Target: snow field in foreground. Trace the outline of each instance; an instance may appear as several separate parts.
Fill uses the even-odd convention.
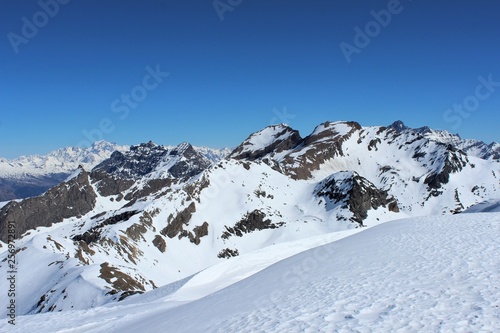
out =
[[[196,276],[171,294],[143,295],[125,302],[83,311],[64,312],[20,317],[14,330],[5,323],[0,323],[0,331],[29,332],[163,332],[333,332],[385,332],[389,331],[412,332],[416,331],[437,332],[463,331],[486,332],[500,332],[500,260],[499,255],[500,213],[478,213],[449,216],[431,216],[388,222],[332,243],[303,252],[278,262],[255,274],[248,268],[260,261],[257,254],[246,266],[243,261],[235,262],[230,275],[234,282],[238,280],[238,270],[241,270],[241,280],[221,290],[213,292],[227,278],[214,267],[205,271],[206,283],[194,283]],[[262,252],[262,261],[274,255],[268,250]],[[196,293],[210,295],[195,301]],[[276,246],[274,251],[284,251],[283,247]],[[176,293],[185,299],[175,298]]]

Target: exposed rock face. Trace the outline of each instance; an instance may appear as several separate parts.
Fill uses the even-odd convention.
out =
[[[187,143],[183,143],[173,148],[166,148],[151,142],[131,147],[129,151],[113,153],[110,158],[94,168],[91,174],[92,179],[101,195],[106,196],[122,194],[126,193],[125,200],[134,202],[139,199],[169,188],[175,182],[184,181],[210,167],[211,162]]]
[[[238,159],[254,160],[259,159],[270,153],[277,153],[294,148],[302,141],[298,131],[294,130],[286,125],[282,124],[267,127],[263,130],[255,133],[250,136],[228,156],[229,158]]]
[[[154,239],[153,240],[153,245],[158,248],[159,251],[163,253],[167,251],[166,250],[167,246],[165,241],[161,235],[156,235]]]
[[[282,172],[294,179],[307,179],[311,177],[311,172],[318,169],[327,160],[337,156],[343,156],[342,143],[352,136],[352,134],[361,129],[361,126],[355,122],[343,122],[339,123],[325,122],[317,127],[308,137],[301,138],[298,132],[285,125],[275,125],[267,127],[263,130],[255,133],[250,136],[228,156],[229,158],[249,160],[252,161],[260,159],[278,171]]]
[[[351,220],[363,226],[363,220],[368,216],[367,212],[371,209],[376,209],[387,206],[389,211],[397,212],[399,211],[396,200],[392,197],[388,196],[387,192],[379,189],[366,179],[353,172],[340,172],[329,177],[318,185],[315,191],[316,196],[324,197],[327,201],[327,209],[331,209],[335,205],[341,205],[350,210],[353,215]]]
[[[197,151],[188,143],[183,143],[171,149],[156,145],[152,141],[141,145],[131,146],[129,151],[125,152],[114,152],[109,159],[96,166],[93,170],[93,172],[103,171],[120,179],[135,180],[147,176],[154,178],[172,178],[177,179],[191,177],[199,173],[209,167],[211,163],[207,158]]]
[[[339,156],[344,156],[344,152],[341,145],[356,132],[360,130],[361,126],[355,122],[351,122],[335,123],[327,122],[318,126],[310,135],[305,138],[299,147],[286,155],[282,160],[280,164],[287,174],[294,179],[310,179],[313,170],[318,170],[323,163],[327,160]]]
[[[123,179],[109,173],[103,170],[98,169],[91,172],[91,176],[92,182],[95,186],[100,195],[105,197],[120,194],[129,189],[134,183],[134,181],[129,179]]]
[[[152,172],[159,164],[168,153],[168,149],[162,146],[158,146],[151,141],[147,143],[134,146],[131,146],[129,151],[123,152],[116,151],[106,160],[95,167],[92,171],[104,171],[108,174],[116,176],[122,179],[135,179],[148,174]]]
[[[115,151],[109,158],[95,167],[90,174],[84,171],[66,183],[56,186],[40,197],[27,199],[20,203],[12,202],[3,207],[0,211],[0,239],[5,241],[7,232],[6,225],[7,221],[15,221],[18,237],[27,230],[42,226],[48,226],[54,223],[61,222],[64,218],[81,216],[93,209],[97,195],[90,184],[94,185],[100,195],[105,197],[114,195],[118,195],[117,201],[125,197],[129,206],[139,199],[168,188],[175,182],[187,179],[198,174],[210,166],[211,162],[189,144],[185,143],[169,149],[150,142],[144,144],[133,146],[127,151]],[[80,235],[91,242],[100,235],[94,234]],[[146,178],[141,186],[132,187],[142,178]]]
[[[483,159],[500,160],[500,143],[494,142],[488,144],[482,141],[473,139],[463,139],[457,134],[451,134],[444,130],[435,130],[426,126],[415,129],[408,128],[402,121],[396,121],[387,128],[392,129],[399,133],[408,132],[414,132],[418,133],[423,137],[439,143],[447,144],[451,144],[457,149],[461,150],[470,156],[475,156]]]
[[[90,184],[89,178],[89,174],[82,169],[80,174],[74,178],[51,189],[41,196],[33,198],[29,198],[19,202],[12,201],[0,210],[0,240],[5,242],[7,238],[6,227],[8,221],[14,221],[16,225],[17,238],[28,230],[41,226],[49,226],[55,223],[60,222],[65,218],[81,216],[91,211],[94,207],[97,195]]]
[[[208,234],[208,222],[205,221],[201,226],[197,226],[192,230],[194,231],[181,230],[180,234],[179,235],[179,239],[186,237],[190,240],[190,242],[196,245],[199,245],[201,241],[201,237],[207,236]]]
[[[238,249],[234,249],[226,248],[222,250],[218,253],[218,258],[225,258],[230,259],[228,258],[234,257],[239,255],[239,253]]]
[[[186,208],[179,213],[175,217],[170,220],[168,226],[164,228],[161,232],[161,234],[170,238],[174,238],[183,230],[183,226],[188,224],[191,218],[192,214],[196,211],[196,207],[194,202],[190,202],[192,203]]]
[[[409,129],[402,121],[398,120],[396,121],[387,127],[387,129],[391,129],[394,130],[399,133]]]
[[[127,221],[133,216],[139,213],[138,211],[125,211],[125,212],[115,215],[103,221],[81,235],[77,235],[72,238],[75,241],[83,241],[89,244],[96,242],[100,239],[102,229],[108,225],[113,225],[122,222]]]
[[[285,222],[274,223],[269,219],[265,219],[266,214],[259,210],[254,210],[254,211],[247,213],[240,221],[236,223],[234,227],[225,227],[226,229],[220,238],[227,239],[234,235],[241,237],[246,233],[250,233],[256,230],[273,229],[279,228],[285,224]]]
[[[108,265],[110,264],[106,262],[101,264],[100,275],[99,277],[103,278],[103,279],[115,288],[108,293],[113,294],[123,291],[128,292],[127,296],[131,295],[130,291],[133,291],[141,293],[145,291],[144,285],[138,282],[137,280],[122,272],[118,268]]]
[[[183,143],[173,150],[169,151],[169,156],[174,157],[178,157],[178,160],[167,171],[175,178],[179,179],[184,178],[188,178],[194,176],[198,174],[210,166],[211,162],[201,154],[194,149],[191,145],[187,143]]]
[[[451,145],[446,145],[446,152],[442,156],[444,157],[438,162],[442,164],[442,167],[434,173],[432,173],[425,178],[424,183],[427,184],[430,189],[433,190],[439,189],[443,184],[447,184],[449,180],[450,174],[458,172],[464,168],[467,164],[469,162],[466,155],[462,152],[457,150]]]

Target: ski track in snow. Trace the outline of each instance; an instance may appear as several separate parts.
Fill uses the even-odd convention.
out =
[[[172,297],[187,287],[194,278],[183,282],[163,295],[146,294],[124,302],[86,310],[61,312],[19,317],[14,329],[3,321],[0,325],[0,332],[263,332],[452,332],[500,332],[500,260],[499,255],[500,213],[478,213],[449,216],[431,216],[388,222],[357,234],[301,253],[276,263],[257,273],[244,271],[255,262],[250,261],[247,265],[241,260],[232,273],[236,281],[239,269],[242,273],[240,281],[214,293],[214,286],[224,280],[225,276],[218,276],[216,266],[212,267],[213,273],[205,273],[207,285],[197,294],[209,296],[190,302]],[[261,261],[272,256],[278,257],[283,248],[282,244],[261,252]]]

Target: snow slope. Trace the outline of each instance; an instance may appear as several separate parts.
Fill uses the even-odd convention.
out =
[[[477,204],[469,208],[462,213],[469,213],[488,212],[496,212],[500,213],[500,199],[492,199]]]
[[[354,332],[420,331],[433,332],[469,331],[500,332],[500,301],[498,297],[500,281],[500,265],[498,235],[500,231],[500,213],[478,213],[446,216],[420,217],[384,223],[351,236],[298,254],[278,262],[247,278],[249,267],[274,261],[268,258],[279,258],[285,244],[246,255],[254,260],[242,261],[243,256],[225,262],[169,287],[169,291],[160,289],[116,303],[87,310],[48,313],[19,317],[15,327],[0,322],[0,332],[17,332],[167,332]],[[236,283],[219,291],[217,285],[227,280],[228,276]],[[191,301],[206,293],[208,296]],[[322,243],[317,239],[309,244]],[[223,274],[229,269],[234,270],[229,274]],[[239,279],[237,271],[243,273]]]

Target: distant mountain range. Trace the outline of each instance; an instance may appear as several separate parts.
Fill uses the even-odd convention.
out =
[[[183,279],[224,260],[276,244],[337,231],[358,228],[404,217],[457,214],[476,204],[489,200],[495,205],[500,195],[500,167],[498,144],[489,145],[428,128],[410,129],[399,121],[387,126],[362,126],[352,120],[320,123],[307,137],[285,124],[272,125],[252,134],[231,152],[194,147],[188,143],[172,146],[161,146],[152,142],[106,151],[107,156],[94,165],[74,162],[75,170],[67,179],[39,196],[2,204],[0,208],[0,241],[7,241],[7,223],[13,220],[16,224],[19,271],[28,271],[32,274],[19,274],[18,285],[24,292],[18,296],[19,314],[84,309],[124,299]],[[7,267],[1,263],[7,252],[0,253],[0,275],[6,274]],[[4,278],[0,283],[0,289],[7,286]]]
[[[426,126],[416,129],[412,129],[404,125],[404,123],[400,121],[396,121],[390,126],[399,131],[415,131],[420,133],[431,140],[443,143],[451,144],[467,153],[469,155],[485,159],[500,160],[500,143],[494,142],[487,144],[482,141],[474,139],[463,139],[457,134],[451,134],[444,130],[434,130]]]
[[[87,170],[91,169],[98,164],[110,157],[114,151],[125,151],[129,149],[129,146],[121,145],[104,141],[97,141],[90,148],[73,147],[61,148],[53,151],[46,155],[40,155],[24,156],[14,159],[10,159],[0,158],[0,202],[15,199],[20,199],[41,194],[47,190],[63,181],[81,166]],[[206,147],[195,147],[212,162],[217,161],[230,153],[230,149],[214,149]]]

